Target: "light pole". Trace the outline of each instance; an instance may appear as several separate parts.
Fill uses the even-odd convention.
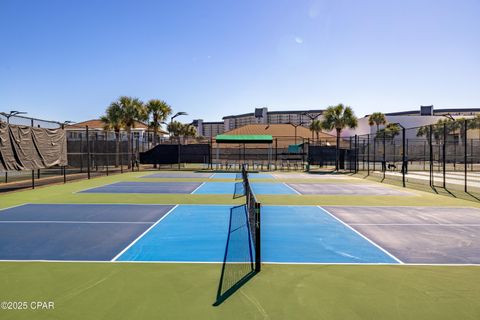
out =
[[[318,113],[315,115],[316,114],[311,114],[308,112],[303,112],[302,115],[304,115],[308,117],[311,121],[312,122],[318,118],[321,114],[322,113]],[[313,134],[314,134],[312,130],[312,140],[314,139]]]
[[[9,124],[9,121],[10,117],[16,116],[22,114],[26,114],[26,112],[16,111],[10,111],[8,114],[3,112],[0,113],[1,114],[6,117],[7,121],[7,124]]]
[[[172,123],[174,118],[175,118],[182,115],[188,115],[188,113],[184,112],[178,112],[173,116],[171,118],[170,123]]]

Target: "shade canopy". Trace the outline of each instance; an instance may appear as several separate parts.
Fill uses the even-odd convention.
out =
[[[270,135],[232,135],[222,134],[216,136],[216,142],[219,143],[244,143],[246,144],[251,143],[262,143],[269,144],[273,142],[273,137]]]

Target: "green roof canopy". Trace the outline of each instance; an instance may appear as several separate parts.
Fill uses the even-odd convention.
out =
[[[217,135],[216,138],[216,142],[219,143],[272,143],[274,138],[270,135],[229,135],[223,134],[221,135]]]

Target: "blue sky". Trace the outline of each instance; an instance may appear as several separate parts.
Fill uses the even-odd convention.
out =
[[[278,110],[320,108],[341,102],[352,106],[359,117],[374,111],[397,111],[415,109],[420,105],[433,104],[437,107],[480,107],[480,0],[378,0],[341,0],[321,1],[317,0],[167,1],[7,0],[0,0],[0,111],[19,109],[33,116],[50,119],[80,121],[100,116],[110,102],[123,94],[143,99],[160,98],[171,104],[176,111],[186,111],[191,115],[183,121],[199,118],[209,121],[220,120],[223,115],[251,112],[257,106]]]

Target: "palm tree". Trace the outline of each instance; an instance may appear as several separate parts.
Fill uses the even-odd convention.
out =
[[[137,121],[145,121],[148,119],[148,115],[142,101],[137,98],[134,98],[126,96],[121,96],[118,100],[112,103],[116,108],[120,108],[121,112],[121,119],[122,127],[126,130],[127,134],[128,164],[129,168],[131,167],[132,161],[131,157],[132,153],[132,148],[131,144],[132,140],[131,133],[131,129],[135,127]]]
[[[152,116],[152,120],[149,127],[152,127],[154,132],[153,143],[155,145],[157,141],[157,138],[161,122],[164,122],[167,118],[172,112],[172,109],[165,101],[156,99],[151,99],[153,100],[149,100],[145,106],[147,110],[148,114]]]
[[[309,128],[312,133],[312,140],[313,138],[313,133],[315,133],[317,138],[317,142],[319,139],[319,133],[321,132],[322,126],[321,121],[319,120],[313,120],[310,125]]]
[[[177,121],[171,121],[167,126],[167,130],[171,135],[171,136],[175,138],[179,138],[182,134],[183,128],[183,124]]]
[[[339,148],[341,131],[346,128],[356,128],[358,124],[358,121],[351,107],[340,104],[328,107],[323,114],[322,128],[330,131],[336,129],[336,157],[335,170],[339,171]]]
[[[480,139],[480,114],[477,114],[475,117],[469,120],[469,129],[476,130],[478,129],[479,135],[479,141]]]
[[[376,125],[377,129],[376,131],[378,132],[379,130],[379,126],[381,125],[385,125],[387,122],[386,118],[384,114],[380,112],[375,112],[370,115],[368,119],[370,127],[371,126]]]
[[[379,138],[383,139],[383,138],[392,140],[400,133],[401,129],[399,125],[400,124],[394,123],[388,123],[385,128],[378,130],[376,134],[376,137]]]
[[[182,132],[184,136],[189,137],[195,137],[197,134],[196,128],[193,125],[189,124],[188,125],[184,125],[183,128]]]
[[[117,168],[119,164],[119,146],[120,132],[122,128],[122,111],[120,107],[113,103],[106,109],[104,116],[101,116],[101,120],[104,124],[104,130],[108,131],[109,130],[113,130],[115,134],[115,146],[116,150],[115,165]]]

